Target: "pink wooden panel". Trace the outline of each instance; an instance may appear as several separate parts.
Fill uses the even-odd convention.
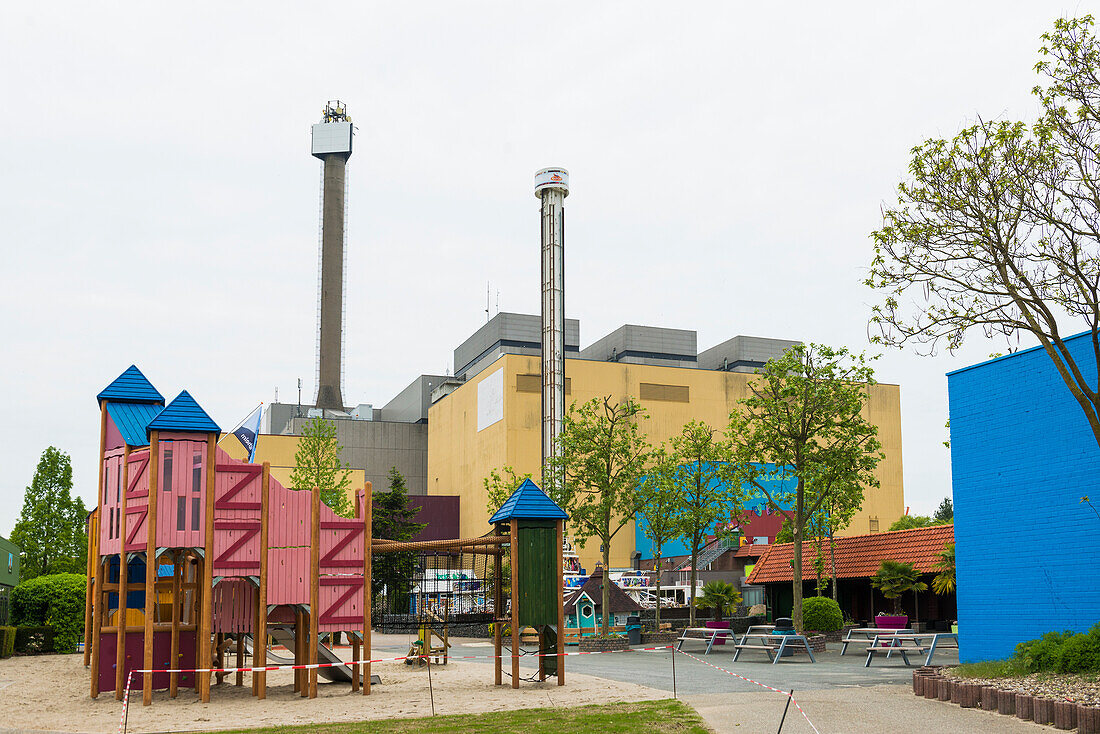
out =
[[[149,478],[149,451],[132,452],[129,457],[128,487],[124,490],[127,494],[126,503],[125,534],[125,547],[126,551],[144,550],[146,546],[147,532],[147,517]]]
[[[105,448],[108,450],[123,447],[123,441],[121,434],[109,413],[106,419]]]
[[[122,458],[116,455],[105,458],[102,463],[102,469],[104,476],[103,494],[99,498],[99,503],[101,520],[99,530],[99,555],[112,555],[120,552],[121,518],[119,511],[119,507],[121,495],[121,474]]]
[[[214,631],[223,633],[251,632],[255,621],[255,596],[256,590],[254,584],[244,579],[224,579],[215,586],[213,599],[214,623]]]
[[[361,575],[363,560],[363,522],[359,519],[338,517],[322,504],[320,530],[320,568],[322,572],[329,571],[351,572],[358,569]]]
[[[319,606],[321,611],[319,618],[319,631],[326,632],[362,629],[363,616],[362,605],[362,596],[363,582],[361,572],[359,576],[321,576],[319,590]]]
[[[251,576],[258,575],[260,568],[260,520],[221,520],[215,519],[213,551],[214,565],[214,574],[224,576]]]
[[[308,582],[310,568],[309,547],[297,548],[273,548],[269,550],[268,604],[308,604],[310,595]]]
[[[311,538],[311,498],[309,492],[288,490],[272,477],[270,481],[269,512],[269,547],[281,547],[309,546]]]
[[[207,445],[205,441],[187,440],[165,440],[160,442],[160,477],[158,481],[158,545],[166,547],[203,547],[205,543],[205,494],[207,478]],[[169,466],[167,459],[170,453],[172,459]]]

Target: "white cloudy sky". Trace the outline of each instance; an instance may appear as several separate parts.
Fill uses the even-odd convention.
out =
[[[483,322],[487,280],[504,311],[538,310],[538,233],[531,177],[539,166],[561,165],[571,169],[567,258],[568,316],[581,319],[583,346],[625,322],[698,329],[700,350],[738,333],[865,348],[870,294],[861,284],[881,208],[906,170],[908,149],[926,137],[951,135],[973,116],[1031,118],[1037,39],[1057,15],[1093,12],[1096,2],[954,2],[919,3],[316,3],[183,3],[6,3],[0,11],[0,346],[0,382],[7,415],[0,425],[0,533],[9,533],[42,449],[52,444],[73,455],[76,489],[94,502],[99,423],[94,395],[129,364],[137,363],[168,398],[186,388],[227,429],[261,400],[293,400],[299,375],[308,401],[314,394],[319,165],[309,154],[309,130],[327,99],[345,100],[359,130],[350,169],[346,401],[382,404],[419,373],[444,371],[457,344]],[[928,358],[895,351],[878,362],[879,380],[902,385],[906,502],[927,513],[950,491],[945,372],[1004,348],[976,339],[957,355]]]

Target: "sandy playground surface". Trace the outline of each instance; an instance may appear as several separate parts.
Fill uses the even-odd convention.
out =
[[[127,730],[137,732],[186,731],[423,716],[431,714],[426,670],[395,663],[374,663],[371,671],[381,677],[382,685],[373,685],[370,697],[351,692],[349,683],[331,684],[319,678],[317,700],[304,699],[293,692],[291,671],[268,672],[267,700],[252,698],[248,673],[241,688],[234,687],[232,674],[219,686],[212,686],[211,703],[201,704],[192,689],[181,689],[178,699],[169,699],[166,692],[155,692],[152,706],[142,707],[140,689],[131,695]],[[65,732],[117,732],[122,708],[112,692],[102,693],[95,701],[89,697],[89,672],[83,665],[81,654],[0,659],[0,706],[4,711],[0,731],[37,730]],[[431,667],[436,714],[456,714],[554,706],[568,707],[597,703],[667,698],[667,693],[647,687],[568,672],[565,686],[559,687],[553,678],[543,683],[522,682],[518,691],[511,688],[505,675],[505,686],[495,687],[490,664],[454,660],[447,665]]]

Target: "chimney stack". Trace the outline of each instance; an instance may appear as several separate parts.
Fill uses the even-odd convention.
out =
[[[540,199],[541,241],[541,282],[542,286],[541,335],[542,429],[543,487],[549,489],[548,461],[558,453],[556,442],[564,416],[565,390],[564,226],[564,200],[568,193],[568,171],[563,168],[545,168],[535,173],[535,196]]]

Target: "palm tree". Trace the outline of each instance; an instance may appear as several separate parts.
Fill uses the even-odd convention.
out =
[[[884,597],[892,601],[894,615],[902,614],[901,598],[904,593],[911,591],[915,594],[928,588],[927,584],[920,580],[920,572],[910,563],[905,563],[889,560],[884,560],[875,575],[871,579],[872,586],[880,590]]]
[[[932,586],[934,591],[941,595],[953,592],[956,588],[955,553],[955,542],[945,544],[944,550],[940,554],[940,560],[935,564],[940,573],[933,579]]]
[[[715,621],[721,621],[724,614],[741,601],[741,595],[735,585],[719,580],[704,583],[702,596],[697,599],[695,606],[705,608],[710,607],[714,609]]]

